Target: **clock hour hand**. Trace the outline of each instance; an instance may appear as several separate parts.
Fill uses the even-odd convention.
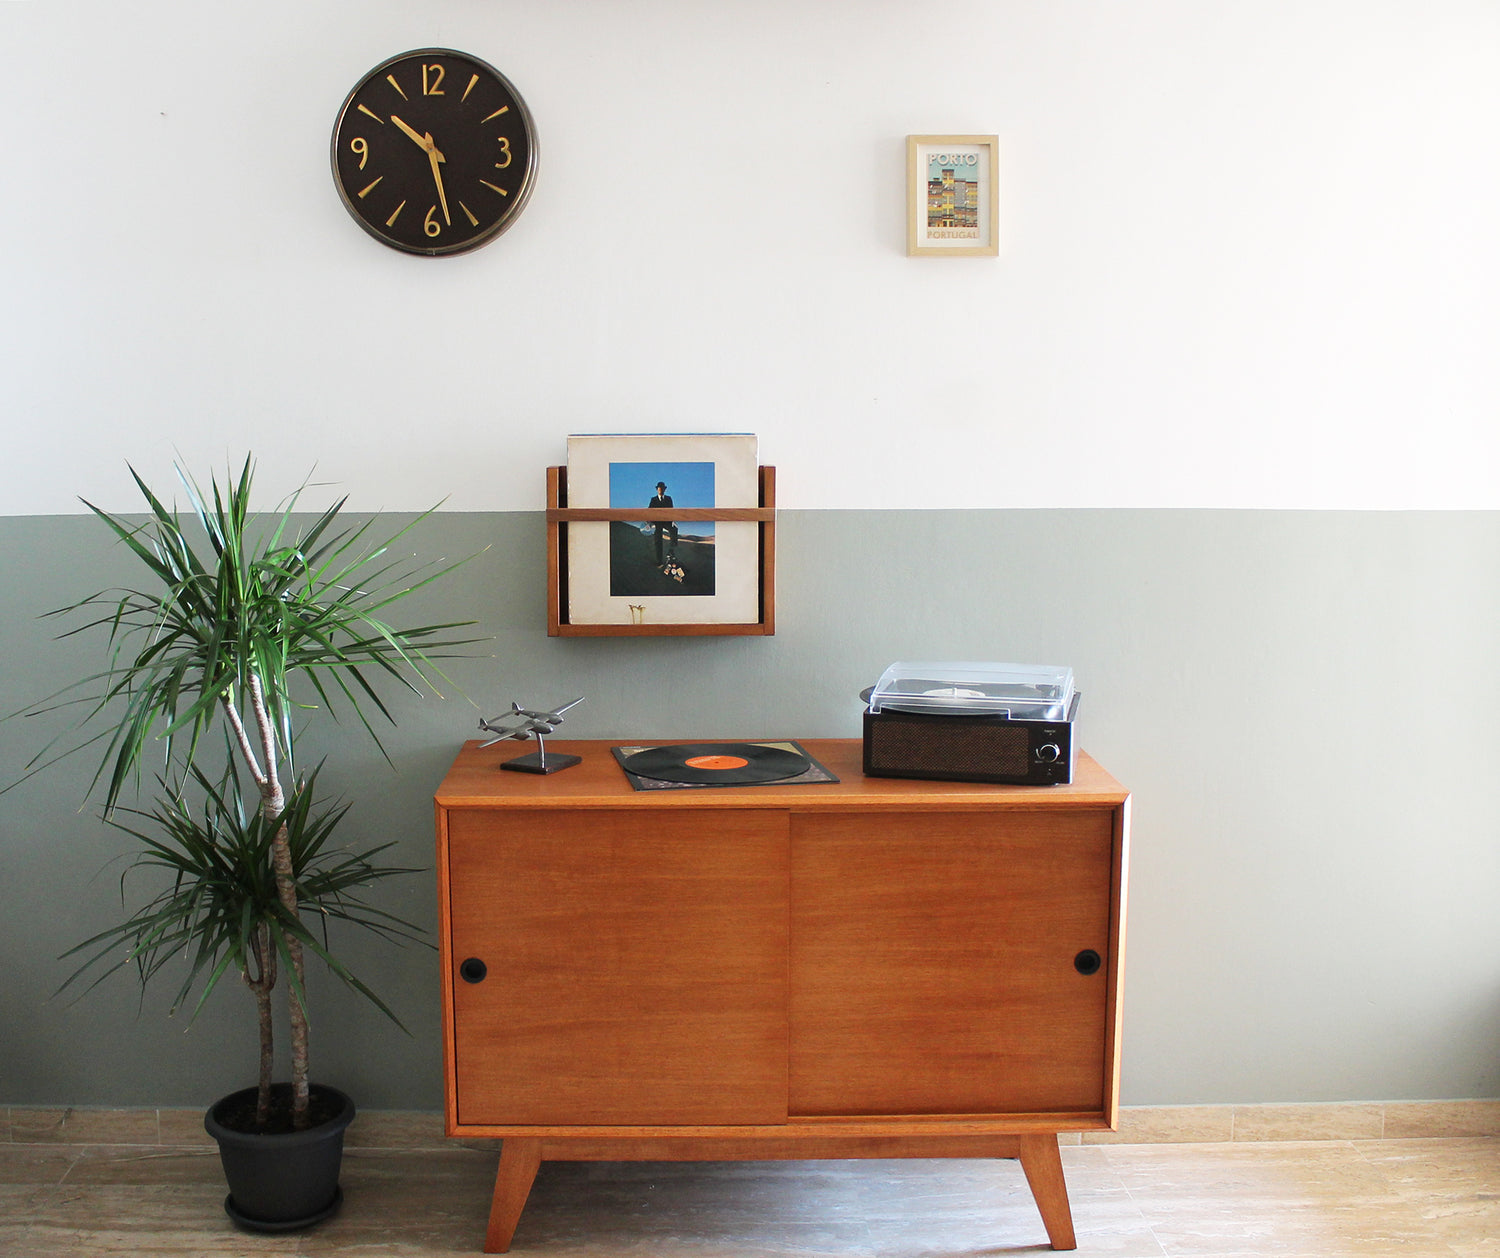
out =
[[[431,134],[421,135],[396,115],[392,114],[390,120],[415,143],[429,153],[435,151],[435,145]],[[438,160],[443,160],[440,155]]]

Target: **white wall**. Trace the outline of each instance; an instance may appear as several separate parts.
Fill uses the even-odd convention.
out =
[[[73,512],[78,496],[130,508],[126,459],[160,483],[175,452],[199,471],[254,449],[265,485],[288,487],[313,464],[366,508],[536,509],[543,475],[571,431],[757,431],[788,507],[1058,506],[1500,507],[1496,461],[1500,323],[1500,7],[1488,0],[618,0],[232,0],[14,0],[0,4],[5,171],[0,207],[0,365],[6,456],[0,463],[0,514]],[[455,46],[494,62],[527,97],[540,131],[537,195],[509,233],[476,254],[433,260],[402,256],[371,241],[340,206],[328,168],[328,135],[344,93],[386,55],[425,45]],[[946,131],[1000,135],[1002,257],[928,260],[904,257],[904,136]]]

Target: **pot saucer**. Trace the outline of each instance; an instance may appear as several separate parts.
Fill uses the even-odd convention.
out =
[[[224,1203],[225,1212],[237,1226],[247,1230],[265,1233],[278,1233],[295,1231],[315,1225],[333,1216],[342,1205],[343,1194],[341,1186],[336,1189],[333,1199],[325,1208],[311,1215],[299,1219],[282,1221],[263,1221],[243,1215],[235,1206],[232,1195],[226,1197]]]

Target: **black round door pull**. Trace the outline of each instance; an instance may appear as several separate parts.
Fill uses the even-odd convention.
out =
[[[1102,965],[1102,959],[1097,951],[1090,949],[1086,949],[1079,952],[1074,959],[1074,967],[1081,975],[1089,976],[1098,972]]]
[[[487,966],[482,960],[476,957],[470,957],[461,962],[459,969],[460,976],[468,983],[476,984],[484,980],[487,975]]]

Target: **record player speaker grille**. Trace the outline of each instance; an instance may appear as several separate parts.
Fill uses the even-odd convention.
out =
[[[966,722],[960,718],[945,722],[891,720],[887,718],[867,730],[870,770],[910,775],[930,773],[946,776],[973,775],[979,780],[1000,776],[1024,779],[1030,767],[1029,735],[1022,729],[998,729],[989,724]]]

